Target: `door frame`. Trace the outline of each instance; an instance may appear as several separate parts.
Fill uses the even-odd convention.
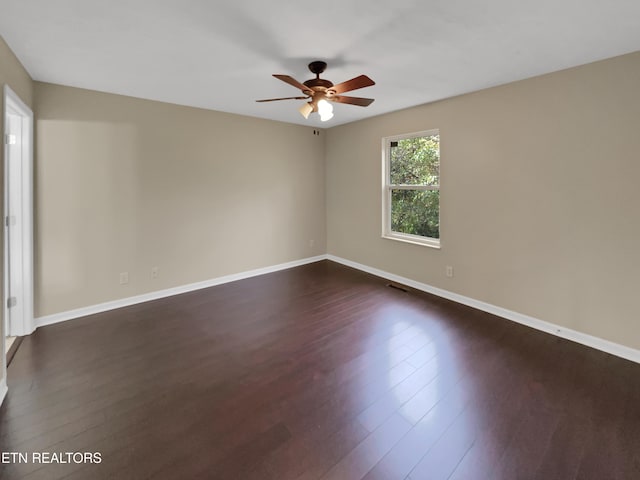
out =
[[[30,335],[35,329],[33,306],[34,293],[33,270],[33,155],[34,119],[32,111],[9,86],[5,84],[4,89],[4,110],[3,114],[4,124],[3,140],[4,152],[4,211],[3,224],[8,214],[8,195],[9,191],[7,162],[9,161],[9,146],[5,140],[8,133],[8,115],[18,115],[22,122],[22,156],[20,160],[22,167],[21,204],[21,212],[22,220],[19,224],[22,229],[22,274],[23,314],[22,319],[12,320],[9,332],[4,332],[14,336]],[[4,265],[3,272],[4,287],[3,296],[3,317],[8,318],[7,298],[8,280],[8,231],[5,225],[3,232]],[[6,351],[2,359],[6,362]]]

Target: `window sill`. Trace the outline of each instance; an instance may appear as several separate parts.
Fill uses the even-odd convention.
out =
[[[382,238],[391,240],[400,241],[400,242],[418,245],[436,249],[440,249],[441,247],[440,240],[436,239],[431,239],[414,235],[407,234],[391,233],[386,233],[382,235]]]

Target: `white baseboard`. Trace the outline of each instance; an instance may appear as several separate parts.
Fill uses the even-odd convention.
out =
[[[229,275],[208,280],[99,304],[41,317],[35,319],[36,327],[40,327],[136,304],[180,294],[299,266],[327,259],[416,289],[472,307],[559,337],[635,362],[640,364],[640,351],[635,349],[529,316],[452,292],[333,255],[329,254],[317,256]],[[6,394],[6,380],[3,387]],[[0,383],[0,397],[3,388]]]
[[[635,349],[548,322],[516,312],[439,288],[368,266],[329,254],[327,259],[404,285],[481,310],[544,332],[552,334],[575,342],[640,364],[640,351]]]
[[[8,391],[8,389],[6,379],[6,374],[5,377],[0,380],[0,406],[1,406],[5,398]]]
[[[189,292],[231,282],[278,271],[319,261],[327,258],[326,255],[320,255],[267,267],[251,270],[203,281],[180,286],[121,299],[81,308],[40,317],[35,319],[36,328],[61,322],[81,317],[158,299]]]

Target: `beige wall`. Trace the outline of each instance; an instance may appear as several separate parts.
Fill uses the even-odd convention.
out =
[[[4,85],[8,85],[28,106],[32,106],[33,83],[29,75],[10,49],[9,48],[2,37],[0,36],[0,110],[0,135],[4,136]],[[4,213],[4,145],[0,145],[0,211]],[[0,309],[0,338],[4,343],[4,328],[3,309]],[[0,253],[0,272],[3,272],[3,255]],[[0,235],[0,252],[3,252],[3,235]],[[0,274],[0,292],[2,292],[3,276]],[[0,379],[2,379],[4,374],[4,369],[0,367]],[[0,363],[4,363],[3,359]]]
[[[35,315],[41,316],[325,253],[324,134],[314,137],[312,128],[36,82],[37,122],[35,288]],[[129,272],[129,285],[119,285],[119,272]],[[151,279],[151,268],[157,266],[160,270],[159,279]]]
[[[640,52],[330,129],[327,135],[327,224],[329,253],[634,348],[640,348],[637,298],[640,287]],[[442,250],[381,239],[381,137],[439,128],[441,135],[441,222]],[[454,266],[455,278],[445,278],[445,265]]]
[[[32,107],[33,91],[33,83],[31,78],[20,62],[10,49],[0,35],[0,86],[8,84],[17,95],[30,107]],[[0,104],[3,108],[4,94],[0,100]],[[2,122],[5,122],[3,117]]]

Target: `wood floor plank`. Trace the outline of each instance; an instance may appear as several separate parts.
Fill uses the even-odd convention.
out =
[[[9,393],[0,410],[0,450],[4,452],[101,452],[101,464],[0,463],[0,479],[52,480],[182,478],[261,480],[391,480],[448,478],[452,480],[542,479],[640,479],[640,366],[432,295],[388,288],[385,280],[327,261],[320,262],[40,328],[22,341],[8,369]]]
[[[402,416],[395,414],[388,419],[377,429],[367,437],[356,447],[338,462],[331,470],[321,477],[324,480],[341,480],[346,479],[359,480],[363,478],[373,467],[411,428],[411,424],[405,420]]]
[[[439,440],[449,427],[456,420],[467,405],[466,396],[457,390],[451,392],[414,426],[365,476],[365,480],[401,480],[405,478]]]

